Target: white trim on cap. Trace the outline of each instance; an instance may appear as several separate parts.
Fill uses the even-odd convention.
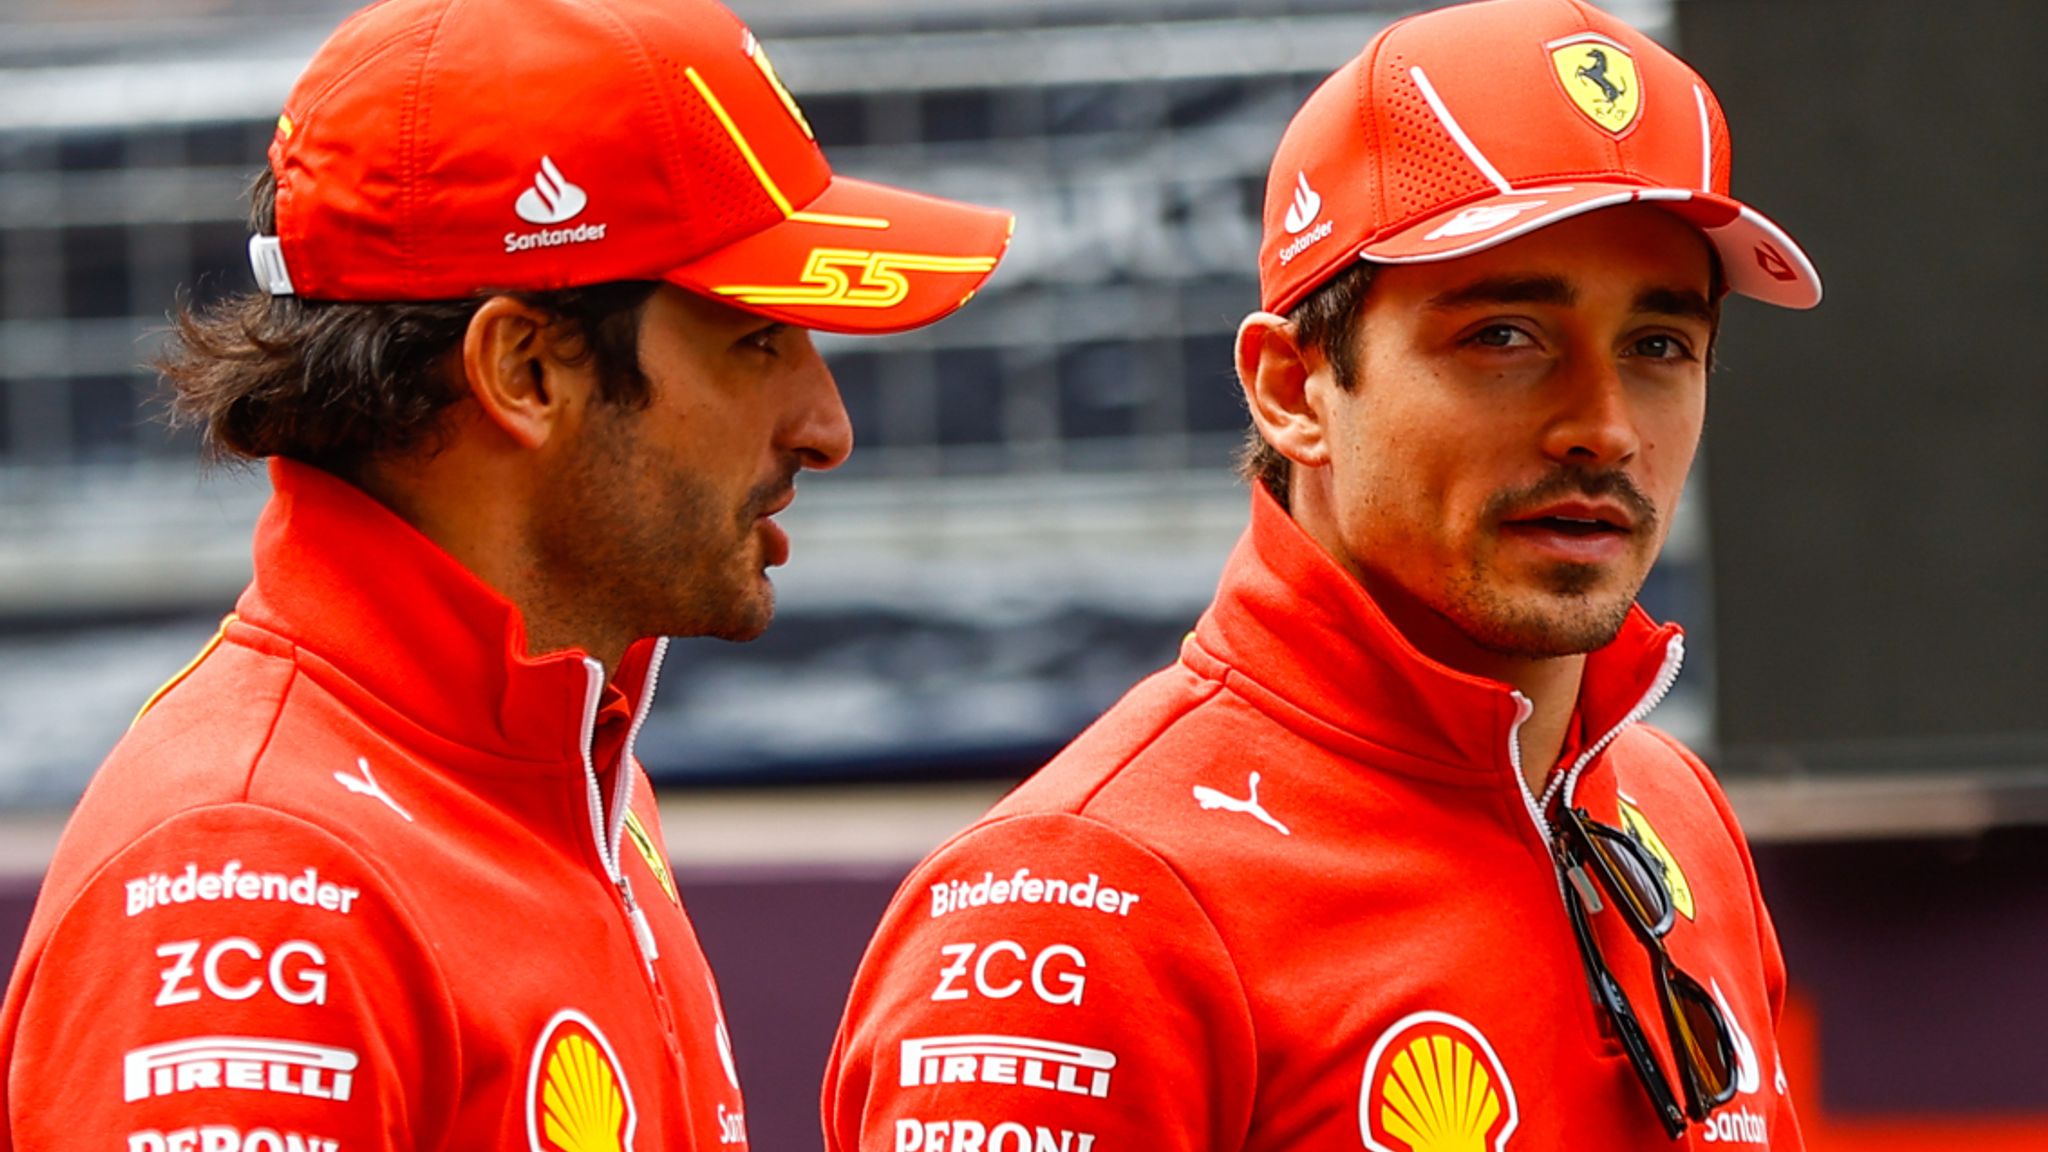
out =
[[[1472,141],[1446,106],[1419,65],[1410,68],[1410,74],[1440,123],[1472,163],[1504,194],[1512,194],[1516,191]]]
[[[1579,202],[1541,215],[1525,218],[1516,224],[1457,248],[1416,256],[1381,256],[1364,249],[1359,250],[1361,258],[1377,263],[1390,264],[1430,263],[1448,261],[1495,247],[1505,242],[1570,217],[1597,209],[1630,202],[1640,198],[1637,191],[1618,191]],[[1679,192],[1683,198],[1690,198],[1690,193],[1683,190],[1668,190]]]
[[[1695,97],[1701,136],[1701,154],[1702,170],[1700,190],[1711,192],[1713,171],[1710,120],[1703,88],[1698,84],[1694,84],[1692,89]]]
[[[251,267],[260,288],[273,296],[292,296],[296,294],[281,248],[280,238],[272,236],[252,235],[247,246]]]
[[[1547,50],[1552,50],[1578,43],[1593,42],[1604,44],[1633,58],[1633,54],[1626,46],[1611,38],[1596,32],[1586,31],[1568,35],[1547,42],[1542,46]]]
[[[1807,254],[1782,228],[1747,206],[1713,196],[1714,203],[1734,204],[1740,214],[1717,228],[1694,223],[1719,252],[1731,288],[1738,293],[1775,305],[1801,309],[1813,307],[1821,299],[1821,281]],[[1634,202],[1684,202],[1697,198],[1692,190],[1680,188],[1644,188],[1613,191],[1518,220],[1512,225],[1458,247],[1420,255],[1381,255],[1366,245],[1356,249],[1358,259],[1387,265],[1445,262],[1483,251],[1564,220],[1608,207]],[[1769,242],[1794,273],[1792,281],[1778,280],[1756,266],[1755,248],[1759,240]]]

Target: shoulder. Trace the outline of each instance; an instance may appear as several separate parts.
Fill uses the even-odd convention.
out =
[[[841,1150],[883,1148],[941,1102],[957,1115],[998,1114],[1029,1130],[1095,1133],[1106,1145],[1171,1150],[1233,1146],[1249,1115],[1258,1059],[1247,995],[1226,946],[1193,892],[1163,856],[1114,826],[1071,812],[1025,812],[992,817],[947,843],[914,870],[889,908],[856,977],[828,1074],[825,1104],[830,1146]]]
[[[123,1131],[177,1130],[189,1115],[192,1089],[289,1083],[320,1126],[370,1139],[383,1123],[431,1094],[453,1091],[457,1028],[446,981],[398,885],[343,839],[304,820],[256,805],[229,802],[181,810],[112,852],[74,854],[60,863],[38,906],[0,1018],[0,1047],[13,1068],[7,1103],[19,1138],[40,1131],[41,1147],[97,1133],[113,1143]],[[222,1096],[223,1112],[261,1111],[279,1103],[263,1091]],[[62,1117],[94,1117],[83,1130],[64,1129]]]

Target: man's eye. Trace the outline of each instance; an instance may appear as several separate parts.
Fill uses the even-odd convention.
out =
[[[1534,342],[1527,333],[1514,325],[1496,324],[1484,327],[1472,335],[1471,342],[1482,347],[1495,348],[1527,347]]]
[[[779,323],[774,323],[748,334],[742,341],[746,345],[767,355],[776,355],[779,351],[779,340],[786,326]]]
[[[1685,342],[1674,336],[1663,334],[1656,334],[1639,339],[1635,346],[1636,354],[1647,358],[1665,360],[1692,360],[1692,352]]]

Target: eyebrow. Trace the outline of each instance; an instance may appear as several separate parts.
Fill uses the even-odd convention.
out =
[[[1514,304],[1539,304],[1567,307],[1577,303],[1578,295],[1574,287],[1561,276],[1507,276],[1482,279],[1430,297],[1425,306],[1430,310],[1453,311],[1476,306]],[[1711,324],[1717,320],[1717,312],[1705,295],[1698,290],[1658,287],[1643,290],[1632,303],[1635,312],[1694,319]]]
[[[1482,279],[1433,296],[1425,306],[1433,310],[1451,311],[1479,305],[1529,303],[1568,306],[1576,302],[1577,294],[1570,284],[1560,276],[1509,276]]]
[[[1638,296],[1634,303],[1635,311],[1640,312],[1693,319],[1712,325],[1718,320],[1717,311],[1702,292],[1688,289],[1654,288],[1646,290]]]

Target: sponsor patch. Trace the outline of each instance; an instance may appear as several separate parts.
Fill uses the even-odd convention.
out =
[[[900,1049],[900,1084],[905,1088],[960,1083],[1003,1084],[1101,1099],[1109,1096],[1112,1070],[1119,1059],[1113,1052],[1055,1041],[1006,1035],[974,1034],[903,1039]]]
[[[1095,1134],[1012,1122],[998,1123],[992,1126],[973,1120],[924,1121],[907,1118],[896,1121],[894,1152],[1092,1152]]]
[[[624,832],[671,902],[680,907],[679,895],[668,863],[663,857],[652,837],[635,812],[628,810],[624,822]]]
[[[1517,1101],[1506,1071],[1485,1037],[1467,1021],[1448,1013],[1425,1011],[1406,1016],[1387,1029],[1373,1046],[1365,1068],[1360,1099],[1360,1126],[1365,1147],[1377,1152],[1503,1152],[1518,1123]]]
[[[354,1072],[360,1060],[353,1050],[280,1039],[239,1036],[206,1036],[186,1039],[129,1050],[123,1057],[124,1101],[132,1102],[197,1090],[242,1090],[346,1102],[350,1097]]]
[[[986,945],[963,943],[941,946],[941,955],[952,962],[942,963],[938,982],[930,998],[936,1002],[965,1000],[977,993],[986,999],[1003,1000],[1016,995],[1028,985],[1039,1000],[1052,1005],[1080,1005],[1085,988],[1086,957],[1076,946],[1054,943],[1034,954],[1014,940],[999,940]]]
[[[1587,34],[1548,44],[1556,75],[1572,105],[1591,122],[1614,135],[1621,135],[1633,125],[1641,106],[1640,84],[1633,58],[1621,45],[1601,35]]]
[[[126,882],[126,915],[131,918],[155,908],[189,903],[238,900],[296,904],[348,915],[361,890],[321,880],[316,869],[310,866],[299,874],[244,871],[240,860],[228,860],[218,871],[200,872],[195,864],[188,864],[182,873],[152,873]]]
[[[1013,903],[1062,905],[1099,911],[1107,915],[1128,916],[1141,895],[1104,884],[1097,873],[1089,873],[1085,880],[1042,879],[1032,876],[1029,868],[1017,869],[1009,878],[998,879],[989,871],[978,881],[948,880],[930,886],[931,906],[930,917],[935,919],[963,909]]]
[[[267,1128],[242,1129],[227,1125],[205,1125],[171,1130],[144,1130],[131,1133],[127,1136],[126,1152],[338,1152],[339,1144],[336,1140]]]
[[[328,985],[324,952],[309,940],[290,940],[270,951],[266,962],[265,949],[246,937],[229,937],[206,947],[201,958],[202,940],[171,941],[155,949],[156,956],[171,962],[159,972],[161,988],[153,1004],[162,1007],[201,1000],[202,991],[222,1000],[243,1002],[267,988],[279,999],[294,1005],[325,1004]]]
[[[531,1152],[624,1152],[631,1148],[638,1116],[626,1076],[607,1038],[591,1019],[575,1009],[562,1009],[550,1019],[534,1049],[527,1086],[527,1127]]]
[[[1623,830],[1661,865],[1664,879],[1676,910],[1688,920],[1695,920],[1695,898],[1686,876],[1676,857],[1663,842],[1640,809],[1625,799],[1618,799],[1619,814]]]

